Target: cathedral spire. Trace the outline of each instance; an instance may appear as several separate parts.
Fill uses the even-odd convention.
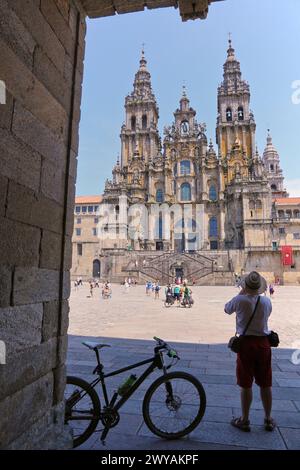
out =
[[[147,62],[145,58],[144,44],[143,43],[142,47],[140,63],[140,67],[139,70],[142,71],[146,71],[147,69]]]
[[[231,33],[229,33],[228,44],[227,57],[227,61],[230,60],[235,60],[235,51],[232,45]]]

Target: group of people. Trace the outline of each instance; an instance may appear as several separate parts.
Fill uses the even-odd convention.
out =
[[[150,281],[147,281],[146,284],[145,289],[146,287],[146,295],[149,296],[152,294],[154,294],[154,299],[159,299],[159,295],[161,288],[159,281],[154,282]]]
[[[166,303],[171,303],[175,302],[179,305],[182,303],[189,303],[189,304],[193,303],[192,294],[192,290],[188,287],[187,280],[184,280],[182,283],[176,282],[175,285],[169,284],[166,286],[165,291],[166,299]]]

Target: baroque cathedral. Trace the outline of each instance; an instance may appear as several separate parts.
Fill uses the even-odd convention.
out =
[[[230,38],[227,57],[223,67],[223,80],[217,91],[216,150],[211,140],[207,140],[205,124],[198,121],[184,88],[172,125],[165,126],[162,140],[158,128],[159,111],[151,83],[151,78],[143,50],[139,67],[134,79],[133,90],[125,99],[125,121],[121,129],[121,155],[113,169],[111,181],[106,180],[103,196],[76,198],[73,245],[73,276],[94,277],[107,277],[114,281],[121,281],[126,274],[136,276],[140,281],[151,278],[169,282],[177,276],[187,276],[197,283],[232,284],[233,273],[257,269],[272,282],[279,278],[283,282],[300,282],[300,198],[289,198],[284,187],[284,180],[279,157],[268,131],[266,148],[261,157],[256,147],[256,122],[250,107],[250,87],[243,77]],[[289,248],[289,264],[283,258],[283,252]],[[90,225],[97,220],[97,228]]]
[[[135,79],[132,93],[125,98],[126,117],[121,130],[121,159],[113,169],[113,180],[106,182],[103,203],[111,204],[118,208],[118,200],[121,195],[127,195],[128,205],[142,203],[149,207],[153,204],[190,204],[193,215],[198,203],[205,209],[200,221],[202,236],[195,246],[193,231],[197,230],[192,214],[185,228],[181,218],[170,227],[170,236],[165,240],[161,229],[156,230],[155,236],[132,243],[133,249],[189,251],[196,249],[212,250],[221,249],[239,249],[250,243],[254,226],[259,243],[259,230],[264,231],[266,221],[272,218],[272,196],[284,197],[283,178],[278,155],[272,144],[270,134],[263,158],[259,156],[255,143],[256,122],[250,107],[250,85],[242,78],[239,61],[235,58],[235,52],[230,39],[222,82],[218,89],[218,110],[216,132],[217,153],[212,143],[207,141],[204,124],[196,122],[196,112],[192,107],[184,89],[179,105],[174,114],[174,123],[164,128],[164,137],[162,143],[158,129],[159,110],[151,85],[151,78],[143,52]],[[108,237],[103,239],[103,247],[113,247],[118,239],[117,233],[115,238]],[[124,236],[118,246],[124,246]],[[181,226],[176,234],[176,223]]]

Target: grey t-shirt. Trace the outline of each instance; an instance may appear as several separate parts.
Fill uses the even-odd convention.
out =
[[[225,313],[229,314],[236,313],[236,330],[239,335],[242,334],[254,310],[258,296],[259,295],[239,294],[225,304]],[[268,319],[272,310],[272,305],[270,299],[265,296],[260,296],[260,300],[256,312],[246,333],[246,335],[261,336],[268,335],[270,332],[268,328]]]

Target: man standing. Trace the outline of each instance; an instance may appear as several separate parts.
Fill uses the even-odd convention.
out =
[[[241,388],[241,400],[242,416],[231,421],[232,425],[243,431],[249,432],[250,428],[249,413],[252,400],[252,386],[254,378],[256,383],[260,388],[260,393],[265,415],[264,424],[266,431],[273,431],[276,426],[275,421],[271,418],[272,400],[272,383],[271,350],[267,336],[270,332],[268,328],[268,319],[272,310],[272,305],[270,299],[265,296],[260,296],[267,288],[267,284],[264,278],[254,271],[241,280],[240,285],[242,289],[238,295],[236,296],[225,305],[225,313],[229,314],[236,313],[236,330],[239,335],[242,335],[256,307],[255,313],[244,336],[242,337],[240,351],[237,356],[237,365],[236,369],[237,379],[237,383]]]

